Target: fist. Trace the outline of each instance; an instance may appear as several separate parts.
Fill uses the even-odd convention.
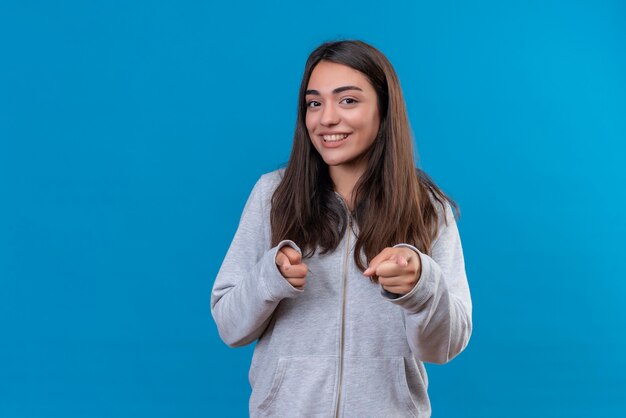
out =
[[[294,287],[300,290],[303,290],[306,280],[306,276],[308,272],[308,268],[306,264],[302,263],[301,256],[296,250],[288,246],[283,246],[278,252],[275,259],[275,262],[282,276]]]
[[[386,291],[397,294],[404,295],[411,291],[417,283],[421,274],[421,263],[419,255],[411,249],[406,247],[398,247],[396,248],[386,248],[382,251],[370,261],[369,266],[363,273],[366,276],[378,275],[378,281]]]

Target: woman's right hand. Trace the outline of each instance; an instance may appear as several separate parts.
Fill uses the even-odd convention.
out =
[[[291,247],[287,246],[283,246],[278,252],[275,259],[275,262],[282,276],[294,287],[300,290],[302,290],[305,284],[308,268],[306,264],[302,263],[301,254]]]

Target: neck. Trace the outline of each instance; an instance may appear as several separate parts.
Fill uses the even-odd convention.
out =
[[[353,192],[356,184],[364,172],[365,170],[365,166],[357,167],[347,167],[343,166],[329,166],[329,174],[334,184],[335,190],[337,192],[342,196],[347,204],[350,211],[354,210]]]

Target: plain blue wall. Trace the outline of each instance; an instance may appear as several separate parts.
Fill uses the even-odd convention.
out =
[[[323,2],[292,2],[112,1],[90,2],[2,1],[0,14],[0,417],[173,417],[246,416],[249,391],[247,374],[252,348],[230,349],[220,341],[209,311],[210,290],[252,185],[262,173],[275,169],[288,158],[295,119],[297,92],[306,56],[320,42],[338,38],[360,38],[380,48],[394,64],[402,83],[422,167],[462,206],[459,223],[474,306],[474,333],[467,350],[447,366],[429,365],[431,395],[435,417],[626,417],[626,270],[624,266],[626,182],[626,10],[624,1],[485,1]]]

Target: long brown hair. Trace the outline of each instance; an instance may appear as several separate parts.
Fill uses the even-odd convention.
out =
[[[438,218],[435,204],[440,204],[445,214],[445,200],[460,213],[457,204],[438,188],[426,173],[414,165],[413,139],[398,78],[391,64],[383,54],[371,45],[356,39],[324,43],[314,50],[307,59],[299,92],[297,118],[291,154],[282,179],[272,197],[271,219],[272,247],[284,239],[292,239],[302,250],[305,257],[311,257],[318,248],[324,254],[337,248],[347,226],[347,213],[341,201],[334,192],[334,186],[329,174],[328,167],[312,144],[305,123],[306,112],[305,93],[313,68],[322,60],[345,65],[357,70],[366,76],[376,91],[380,122],[376,139],[366,154],[367,169],[355,185],[354,196],[355,208],[352,214],[359,228],[354,255],[356,265],[363,271],[367,263],[383,249],[399,243],[409,243],[430,256],[432,243],[438,232]],[[367,261],[360,259],[361,250],[365,254]]]

